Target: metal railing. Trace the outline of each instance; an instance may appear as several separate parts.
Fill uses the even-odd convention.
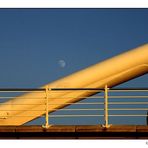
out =
[[[37,95],[37,96],[26,98],[28,97],[24,97],[24,99],[44,99],[43,104],[17,104],[13,104],[14,106],[17,105],[21,106],[24,105],[43,105],[44,110],[35,110],[31,109],[25,110],[24,111],[29,111],[29,110],[33,112],[40,111],[44,112],[44,116],[41,117],[45,117],[45,123],[43,127],[46,128],[50,127],[49,118],[59,118],[65,117],[63,118],[74,117],[87,117],[85,118],[92,117],[104,117],[104,122],[103,127],[108,128],[112,125],[109,122],[109,117],[147,117],[148,115],[146,114],[122,114],[118,111],[148,111],[148,107],[142,107],[142,105],[148,105],[148,101],[140,101],[140,99],[138,101],[134,101],[134,99],[136,99],[140,98],[144,99],[148,99],[148,95],[145,95],[145,93],[148,93],[148,89],[146,88],[123,88],[109,89],[107,85],[105,85],[104,89],[88,88],[50,88],[47,86],[46,88],[36,89],[26,89],[22,88],[10,89],[0,89],[0,94],[4,93],[21,93],[32,92],[41,93],[41,92],[45,95],[42,98]],[[86,111],[87,114],[57,114],[53,115],[49,114],[49,106],[51,105],[55,105],[54,103],[49,103],[50,95],[51,92],[60,92],[62,91],[88,91],[97,93],[101,92],[105,95],[97,96],[93,96],[85,97],[91,99],[89,98],[103,99],[102,101],[92,102],[85,102],[65,103],[56,103],[56,105],[71,105],[75,104],[76,105],[81,105],[81,107],[81,108],[62,108],[58,110],[69,111]],[[133,92],[133,93],[137,92],[141,92],[144,94],[140,95],[111,95],[108,93],[117,93],[119,92]],[[105,107],[101,108],[82,108],[85,105],[102,105]],[[88,111],[103,111],[103,114],[88,114]],[[13,96],[8,96],[6,95],[2,96],[0,95],[0,99],[11,99],[15,97]],[[118,105],[136,105],[136,107],[121,107]],[[0,112],[15,111],[19,111],[19,110],[1,110],[1,108],[0,107]],[[124,101],[109,101],[112,99],[124,99]],[[112,114],[108,113],[111,111],[117,111],[117,114]],[[25,116],[14,115],[14,116],[19,117],[27,117],[27,115]],[[132,101],[127,101],[127,99],[133,99]],[[110,107],[111,105],[115,105],[117,107]],[[36,117],[33,115],[28,115],[28,116],[32,117]],[[4,105],[4,102],[1,102],[0,105]],[[80,99],[84,99],[84,97],[80,97],[78,98]],[[8,114],[7,118],[10,117]],[[21,110],[20,108],[20,112],[24,110]],[[62,98],[62,97],[63,96],[59,97]],[[57,111],[57,109],[54,110]],[[0,117],[0,118],[4,118],[2,117]],[[75,96],[70,96],[73,97]]]

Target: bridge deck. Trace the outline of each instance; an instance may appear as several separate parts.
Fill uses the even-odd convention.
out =
[[[0,126],[0,138],[3,139],[148,139],[148,126],[142,125],[112,125],[110,128],[106,129],[104,128],[100,125],[83,125],[85,126],[79,125],[75,126],[67,125],[58,125],[54,126],[49,127],[51,128],[45,129],[40,126]]]

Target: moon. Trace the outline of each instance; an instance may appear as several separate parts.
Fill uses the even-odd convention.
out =
[[[66,62],[63,60],[59,60],[58,63],[61,68],[64,68],[66,66]]]

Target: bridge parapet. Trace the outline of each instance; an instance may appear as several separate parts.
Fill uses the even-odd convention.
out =
[[[77,120],[80,118],[90,118],[95,117],[99,118],[101,117],[103,121],[102,127],[109,128],[112,124],[109,119],[113,117],[118,118],[128,117],[135,118],[142,118],[142,117],[146,119],[146,125],[148,121],[148,94],[148,88],[115,88],[109,89],[106,84],[103,89],[91,88],[47,88],[49,87],[39,89],[33,88],[14,88],[0,89],[0,96],[1,102],[0,104],[4,106],[2,111],[0,109],[0,125],[2,126],[6,125],[12,126],[18,120],[22,120],[22,118],[33,117],[33,118],[42,117],[44,121],[43,128],[48,128],[52,125],[49,120],[51,118],[72,118]],[[56,98],[50,96],[50,93],[58,93],[62,91],[71,92],[75,91],[76,92],[83,92],[85,91],[97,94],[95,95],[83,98],[80,95],[79,99],[83,101],[81,101],[72,103],[67,101],[66,103],[62,103],[62,99],[67,99],[63,96],[59,97],[59,101],[54,104],[49,101]],[[25,92],[33,92],[37,95],[32,97],[31,96],[27,97],[25,95],[23,99],[33,100],[34,99],[43,99],[41,106],[42,106],[40,110],[36,110],[35,107],[40,104],[35,104],[33,108],[28,107],[33,104],[25,104],[23,101],[20,105],[13,102],[5,104],[4,101],[12,98],[16,95]],[[51,113],[50,106],[56,105],[61,104],[65,106],[70,106],[72,107],[58,108],[54,108]],[[55,111],[63,111],[68,113],[66,114],[51,114]],[[26,106],[26,110],[20,109],[20,106]],[[14,119],[13,124],[9,123],[9,119]],[[10,112],[16,112],[16,114],[11,115]],[[130,92],[135,95],[126,95]],[[27,111],[31,111],[31,114],[27,114]],[[42,94],[42,98],[37,94]],[[125,93],[125,95],[120,95],[120,93]],[[72,105],[77,105],[73,109]],[[74,98],[79,96],[70,96]],[[17,113],[18,109],[19,105],[19,113]],[[135,94],[140,93],[140,96]],[[82,100],[88,100],[85,102]],[[95,101],[91,100],[95,99]],[[95,111],[95,113],[91,112]],[[24,115],[24,111],[26,114]]]

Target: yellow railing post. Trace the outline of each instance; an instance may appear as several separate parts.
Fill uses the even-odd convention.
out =
[[[105,125],[104,123],[103,127],[108,128],[110,127],[108,120],[108,87],[109,86],[105,85],[104,92],[104,115]]]
[[[46,107],[45,120],[45,125],[43,125],[43,128],[48,128],[52,125],[49,125],[49,112],[48,108],[49,104],[49,89],[47,85],[45,91],[46,95],[46,98],[45,96],[46,100]]]

